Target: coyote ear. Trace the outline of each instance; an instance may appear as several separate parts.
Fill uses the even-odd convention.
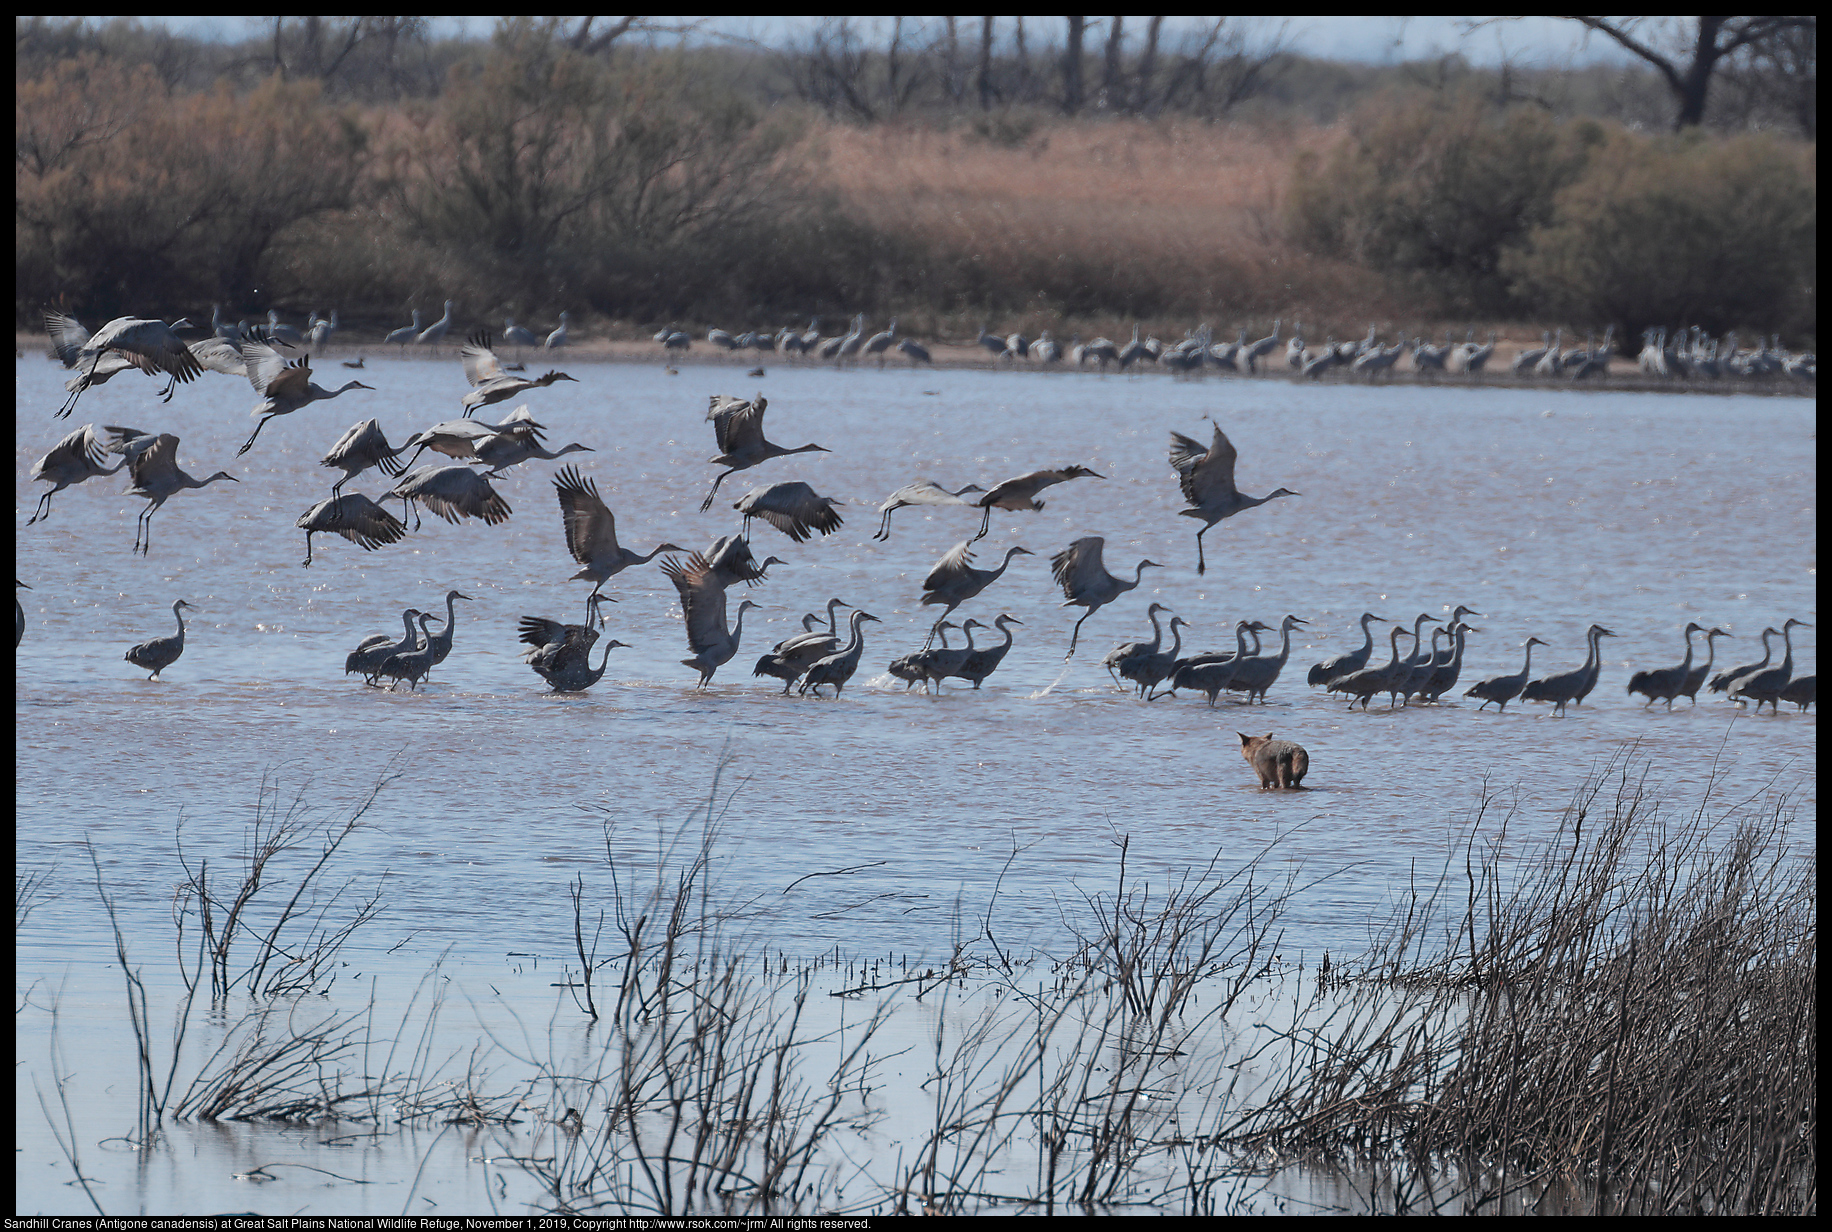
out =
[[[1238,732],[1237,729],[1237,734],[1240,738],[1243,744],[1244,745],[1250,742],[1253,738],[1244,733]]]
[[[1268,731],[1266,738],[1267,740],[1271,740],[1273,737],[1273,733]]]

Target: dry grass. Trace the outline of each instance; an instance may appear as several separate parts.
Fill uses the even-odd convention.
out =
[[[841,197],[845,209],[876,229],[904,236],[938,256],[924,282],[907,288],[920,301],[1003,307],[1002,328],[1059,327],[1059,313],[1093,329],[1116,330],[1123,319],[1163,332],[1212,318],[1219,327],[1280,316],[1318,321],[1351,303],[1358,318],[1371,309],[1393,315],[1379,284],[1362,270],[1302,253],[1284,238],[1280,218],[1295,155],[1330,143],[1333,131],[1319,126],[1120,122],[1040,128],[1017,147],[987,141],[968,129],[825,127],[811,136],[820,181]]]

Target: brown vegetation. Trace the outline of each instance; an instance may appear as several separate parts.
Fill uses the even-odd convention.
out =
[[[977,328],[1176,334],[1206,321],[1225,339],[1238,325],[1300,319],[1312,334],[1359,335],[1370,319],[1404,333],[1528,322],[1617,329],[1626,344],[1643,322],[1807,335],[1815,330],[1813,151],[1757,135],[1654,138],[1519,102],[1520,83],[1461,70],[1389,85],[1340,126],[1271,99],[1317,66],[1209,39],[1128,50],[1117,19],[1087,56],[1088,108],[1072,117],[1048,101],[1070,65],[1042,43],[1012,59],[954,24],[897,59],[859,49],[858,82],[896,118],[863,128],[767,96],[795,73],[770,74],[772,60],[707,49],[603,53],[604,33],[558,19],[512,18],[489,41],[409,61],[413,23],[358,20],[342,45],[321,26],[276,21],[268,76],[239,60],[203,90],[167,41],[137,58],[105,39],[35,22],[22,26],[17,86],[16,317],[27,326],[50,304],[97,321],[124,314],[195,315],[214,301],[236,316],[339,306],[349,336],[454,298],[463,318],[553,320],[562,308],[630,334],[666,322],[771,328],[808,315],[900,317],[906,332],[969,337]],[[782,56],[841,55],[833,41]],[[433,62],[450,64],[436,89],[423,83]],[[1253,77],[1238,98],[1230,74]]]

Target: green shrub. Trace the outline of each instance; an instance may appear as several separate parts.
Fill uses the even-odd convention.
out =
[[[1645,325],[1700,326],[1717,335],[1737,327],[1814,334],[1816,188],[1809,159],[1764,136],[1715,139],[1696,133],[1651,139],[1621,132],[1600,148],[1581,177],[1558,193],[1553,217],[1532,232],[1527,245],[1508,256],[1503,266],[1519,293],[1569,321],[1617,323],[1632,340]]]
[[[1441,311],[1459,314],[1504,314],[1518,309],[1502,267],[1504,253],[1550,219],[1554,197],[1582,168],[1587,147],[1602,136],[1594,125],[1560,127],[1541,112],[1521,109],[1499,116],[1475,100],[1435,99],[1401,106],[1391,101],[1361,109],[1346,139],[1327,155],[1300,158],[1288,202],[1288,227],[1293,240],[1327,254],[1356,260],[1385,275],[1405,281],[1408,289]]]

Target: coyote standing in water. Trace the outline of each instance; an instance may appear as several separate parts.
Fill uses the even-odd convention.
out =
[[[1309,759],[1305,749],[1293,742],[1273,739],[1271,732],[1262,738],[1236,732],[1242,741],[1242,756],[1252,764],[1260,780],[1261,791],[1275,787],[1298,789],[1308,769]]]

